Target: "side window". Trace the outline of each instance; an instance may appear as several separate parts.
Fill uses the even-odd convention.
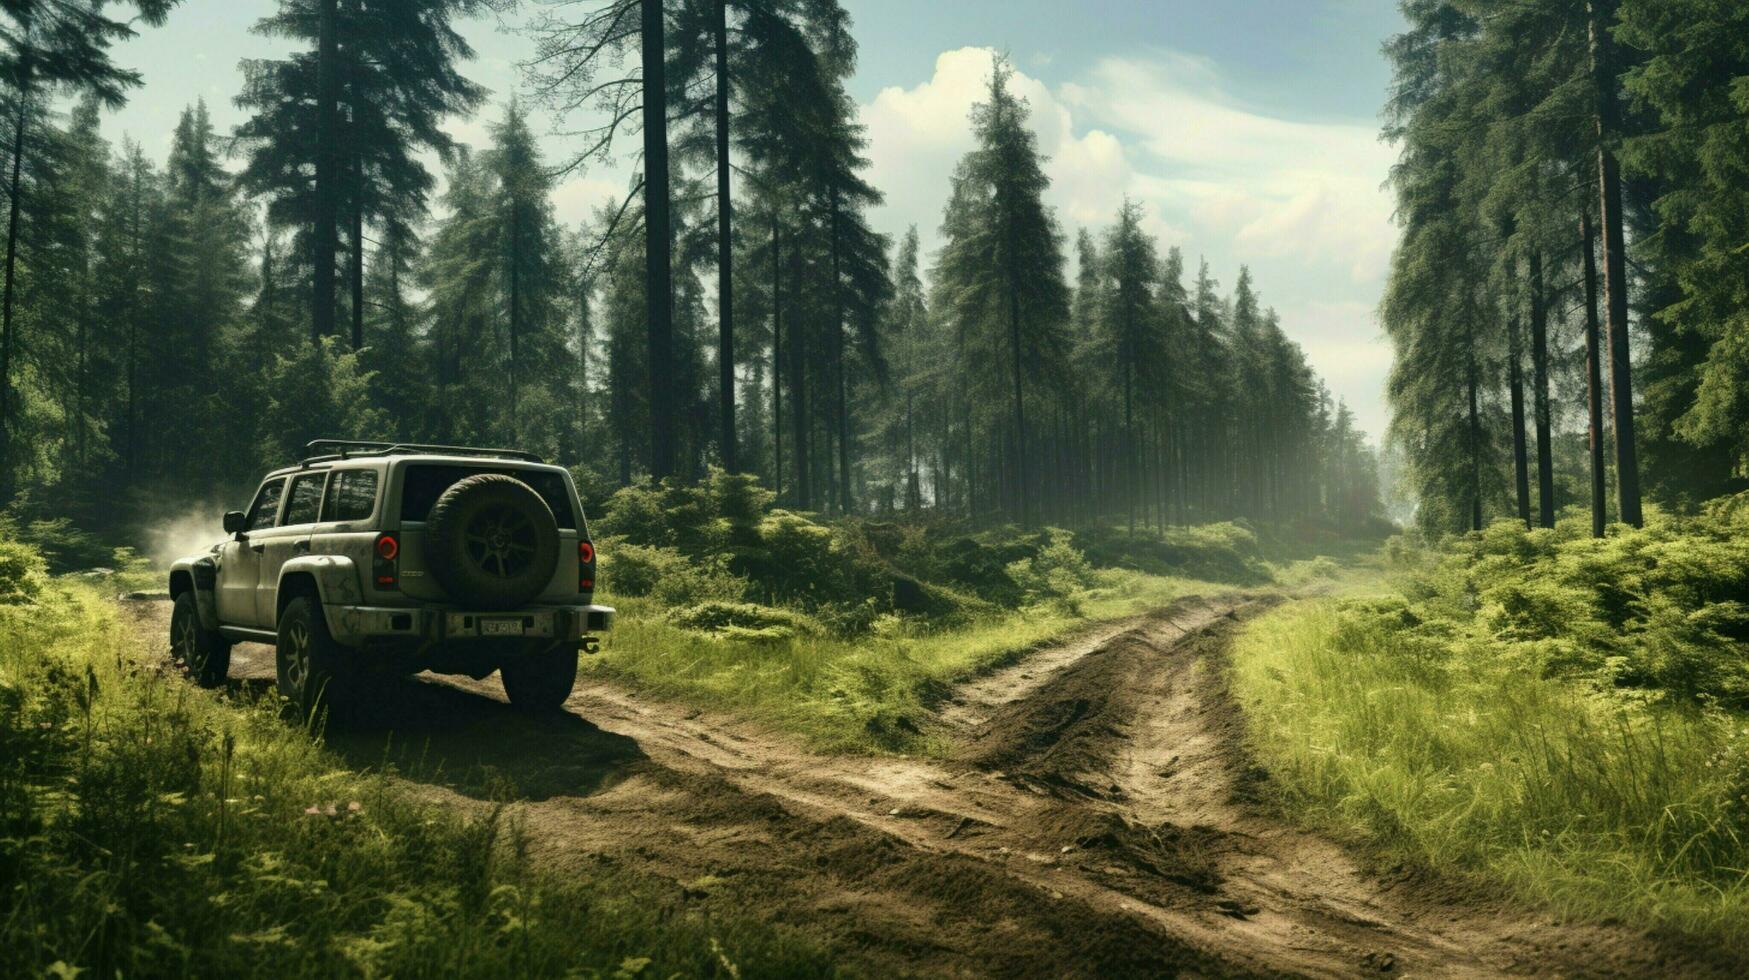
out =
[[[280,479],[267,484],[262,487],[248,514],[246,528],[253,531],[272,527],[278,514],[279,506],[285,487],[285,479]]]
[[[300,475],[292,481],[289,500],[280,526],[287,526],[316,523],[323,495],[326,473]]]
[[[373,514],[378,482],[378,473],[370,470],[351,470],[334,473],[330,479],[322,518],[324,522],[366,520]]]

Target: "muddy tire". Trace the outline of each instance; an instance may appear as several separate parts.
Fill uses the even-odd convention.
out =
[[[278,692],[294,704],[304,719],[315,719],[325,708],[330,718],[343,714],[349,703],[351,671],[346,670],[346,650],[331,637],[319,603],[313,597],[299,596],[290,601],[278,622],[276,652]]]
[[[552,511],[536,491],[521,481],[504,474],[480,474],[460,480],[447,489],[434,504],[427,519],[425,547],[430,574],[455,602],[484,609],[512,609],[531,601],[545,589],[556,570],[559,556],[559,535]]]
[[[185,591],[174,601],[170,627],[170,635],[173,654],[192,679],[203,688],[214,688],[223,683],[228,673],[232,644],[216,631],[205,629],[200,622],[196,597],[192,591]]]
[[[554,650],[517,655],[506,659],[500,669],[502,684],[511,703],[517,709],[533,713],[555,712],[567,701],[575,682],[579,653],[575,646],[562,646]]]

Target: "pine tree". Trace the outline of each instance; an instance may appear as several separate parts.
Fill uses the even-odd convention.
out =
[[[1141,207],[1126,200],[1107,238],[1102,253],[1105,264],[1105,302],[1099,314],[1099,328],[1106,339],[1101,346],[1111,357],[1101,370],[1119,378],[1123,413],[1123,444],[1121,452],[1126,462],[1125,493],[1129,533],[1134,536],[1140,489],[1139,468],[1143,451],[1136,432],[1137,384],[1153,389],[1165,378],[1163,323],[1156,305],[1160,268],[1154,242],[1141,231]]]
[[[1003,447],[1013,474],[1012,496],[1020,524],[1030,526],[1033,516],[1025,393],[1029,385],[1037,386],[1067,354],[1068,290],[1064,276],[1061,233],[1041,197],[1049,183],[1026,120],[1027,102],[1010,91],[1011,66],[999,59],[992,69],[986,100],[974,107],[971,118],[977,147],[960,163],[943,227],[944,245],[937,275],[944,292],[944,312],[956,320],[966,366],[1002,365],[1005,377],[974,368],[970,373],[979,390],[994,394],[993,387],[1006,386],[1011,394],[1011,428]]]
[[[1749,289],[1742,274],[1745,242],[1749,242],[1749,195],[1744,195],[1746,148],[1743,119],[1749,112],[1749,92],[1740,80],[1749,73],[1749,7],[1719,0],[1623,0],[1619,6],[1621,47],[1641,56],[1625,73],[1625,90],[1655,118],[1648,130],[1625,145],[1624,162],[1637,175],[1656,181],[1652,211],[1659,225],[1633,237],[1643,266],[1666,271],[1671,286],[1646,305],[1652,314],[1641,321],[1653,344],[1643,370],[1644,416],[1649,421],[1648,474],[1653,486],[1667,486],[1669,497],[1707,497],[1731,489],[1730,477],[1749,470]]]
[[[571,441],[560,434],[569,432],[570,414],[559,410],[567,401],[556,396],[567,374],[565,318],[560,308],[568,289],[567,273],[550,200],[551,180],[521,108],[513,100],[493,134],[494,145],[482,161],[492,180],[492,216],[498,265],[495,286],[501,300],[506,331],[505,372],[509,398],[502,432],[510,445],[533,445],[550,454]],[[525,416],[546,433],[536,442],[529,442]],[[524,401],[525,379],[533,390],[533,405]]]
[[[652,478],[658,482],[674,473],[676,416],[675,393],[672,385],[674,297],[672,264],[673,232],[670,217],[671,206],[664,34],[664,12],[662,0],[640,0],[640,36],[642,57],[643,177],[644,196],[646,311],[648,326],[648,377],[651,444],[650,466]]]
[[[395,225],[403,236],[423,214],[435,181],[418,155],[425,150],[446,158],[455,145],[443,126],[446,116],[471,112],[485,96],[483,90],[459,74],[455,65],[472,57],[471,49],[452,26],[453,17],[480,10],[484,0],[281,0],[279,11],[256,24],[257,33],[312,45],[281,60],[245,61],[245,88],[235,101],[255,114],[237,128],[237,137],[249,152],[240,180],[249,193],[267,199],[269,221],[298,232],[298,247],[308,262],[313,336],[336,334],[340,304],[337,281],[342,219],[348,233],[352,345],[362,345],[365,229],[372,225]]]
[[[248,217],[236,197],[232,178],[221,161],[221,147],[203,102],[184,110],[174,134],[165,170],[162,229],[168,246],[159,265],[165,277],[156,291],[162,318],[153,347],[165,355],[154,370],[177,379],[186,392],[175,404],[165,406],[166,417],[209,417],[223,414],[238,394],[238,379],[227,348],[232,331],[242,317],[251,276],[245,257],[250,234]],[[245,444],[224,445],[210,478],[189,477],[216,491],[228,477],[245,479],[255,460]],[[168,459],[197,459],[206,451],[198,434],[183,426],[169,426],[162,436]]]

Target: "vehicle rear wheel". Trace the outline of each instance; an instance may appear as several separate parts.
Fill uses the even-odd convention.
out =
[[[549,712],[557,710],[565,703],[574,686],[578,665],[579,649],[571,645],[562,645],[554,649],[513,655],[505,660],[500,667],[501,681],[511,704],[518,709],[530,712]]]
[[[184,591],[174,602],[170,626],[171,642],[173,654],[190,676],[203,688],[213,688],[222,684],[228,672],[232,644],[215,631],[205,629],[200,621],[196,597],[192,591]]]
[[[278,621],[276,650],[277,686],[280,694],[295,704],[304,719],[314,719],[324,707],[331,718],[348,707],[349,672],[345,670],[344,648],[331,637],[319,604],[312,598],[300,595],[290,601]]]

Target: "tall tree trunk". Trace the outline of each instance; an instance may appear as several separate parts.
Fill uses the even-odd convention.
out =
[[[1529,260],[1532,340],[1533,400],[1538,447],[1537,459],[1539,518],[1542,527],[1553,527],[1555,522],[1555,490],[1552,469],[1552,412],[1550,400],[1547,325],[1548,313],[1541,252],[1533,251]]]
[[[1615,10],[1614,0],[1590,0],[1589,7],[1592,80],[1596,101],[1596,123],[1600,209],[1603,231],[1604,278],[1614,414],[1619,518],[1634,527],[1643,526],[1635,433],[1628,327],[1629,310],[1626,275],[1624,223],[1620,171],[1611,142],[1619,137],[1618,105],[1609,26]]]
[[[1585,326],[1587,378],[1587,399],[1591,489],[1592,533],[1597,539],[1604,536],[1607,517],[1607,497],[1603,427],[1600,335],[1594,232],[1589,216],[1589,208],[1582,208],[1580,218],[1585,305]]]
[[[825,420],[822,433],[825,443],[825,451],[822,455],[824,482],[829,489],[826,497],[827,513],[843,513],[843,500],[839,478],[838,460],[835,455],[836,449],[840,445],[837,439],[837,427],[834,420],[839,417],[835,411],[834,416]]]
[[[773,364],[772,381],[774,453],[774,490],[780,499],[783,492],[783,429],[782,400],[783,372],[782,349],[781,226],[774,208],[772,218],[772,304]]]
[[[920,476],[915,445],[914,395],[908,384],[906,394],[906,447],[907,463],[906,510],[912,512],[921,508]]]
[[[1128,536],[1133,539],[1136,531],[1135,499],[1137,482],[1135,473],[1133,421],[1133,359],[1125,353],[1123,369],[1123,393],[1124,411],[1123,444],[1120,450],[1122,457],[1121,465],[1124,472]]]
[[[1532,526],[1529,484],[1522,371],[1522,350],[1518,316],[1515,312],[1509,319],[1509,376],[1512,434],[1516,497],[1518,515],[1528,528]]]
[[[719,376],[721,409],[721,455],[723,468],[731,473],[738,470],[735,413],[735,364],[733,334],[732,265],[731,235],[732,221],[729,116],[730,81],[727,54],[727,25],[726,0],[715,0],[714,20],[716,84],[716,140],[718,211]]]
[[[1472,336],[1467,376],[1469,438],[1471,459],[1471,530],[1480,531],[1482,526],[1481,457],[1481,427],[1479,414],[1478,393],[1479,381]]]
[[[834,338],[836,349],[837,375],[838,429],[837,443],[840,481],[839,498],[841,513],[848,515],[852,509],[852,482],[850,462],[850,413],[847,378],[849,368],[844,333],[844,305],[842,284],[840,228],[840,200],[835,189],[831,204],[831,263],[833,280]]]
[[[591,315],[591,303],[592,284],[586,280],[580,286],[578,304],[579,323],[578,332],[579,353],[578,372],[578,434],[577,447],[579,458],[586,458],[589,447],[589,346],[593,330]],[[399,297],[397,285],[396,293]]]
[[[651,477],[657,482],[674,473],[675,409],[672,393],[672,277],[669,150],[667,141],[664,3],[660,0],[641,0],[641,35],[643,144],[645,167],[646,312],[648,323],[648,375],[651,422]]]
[[[806,335],[792,323],[789,340],[790,360],[790,390],[793,427],[793,465],[796,486],[795,501],[798,509],[805,511],[813,509],[812,484],[812,470],[810,456],[810,425],[806,384]]]
[[[513,198],[511,205],[510,252],[509,259],[509,384],[510,402],[509,425],[510,445],[515,446],[519,440],[520,419],[519,412],[520,365],[519,344],[522,328],[521,318],[523,305],[520,273],[523,263],[522,203]]]
[[[15,345],[14,324],[17,261],[22,197],[22,160],[30,90],[21,85],[14,127],[13,151],[10,169],[8,229],[3,299],[0,303],[4,313],[0,315],[0,504],[10,502],[16,489],[16,469],[13,451],[13,404],[12,356]]]
[[[351,313],[351,348],[356,351],[364,347],[364,221],[362,201],[355,202],[352,213],[350,235],[352,245],[350,259]],[[353,164],[355,177],[355,191],[362,192],[362,181],[360,164],[355,156]]]
[[[83,476],[88,459],[88,420],[87,416],[88,394],[89,332],[90,310],[82,307],[78,319],[78,351],[76,367],[75,430],[75,456]]]
[[[1032,525],[1029,474],[1026,443],[1026,420],[1024,398],[1024,385],[1022,373],[1023,357],[1021,342],[1019,292],[1011,283],[1009,301],[1010,338],[1013,355],[1013,388],[1016,431],[1016,473],[1019,491],[1019,509],[1022,528],[1029,529]]]
[[[318,0],[318,31],[316,159],[312,261],[314,265],[312,307],[312,338],[317,339],[335,334],[336,261],[339,203],[339,161],[337,105],[339,89],[336,19],[336,0]]]
[[[132,300],[137,285],[131,290],[127,314],[127,345],[126,362],[127,398],[126,402],[127,434],[124,457],[125,470],[130,486],[138,477],[138,400],[137,396],[138,382],[138,313]]]
[[[363,159],[357,124],[361,100],[358,75],[360,63],[355,40],[346,46],[344,59],[346,75],[345,86],[348,109],[346,137],[352,196],[350,222],[351,349],[356,351],[364,347],[364,320],[365,180]],[[359,19],[361,0],[349,0],[349,14],[356,25]]]

